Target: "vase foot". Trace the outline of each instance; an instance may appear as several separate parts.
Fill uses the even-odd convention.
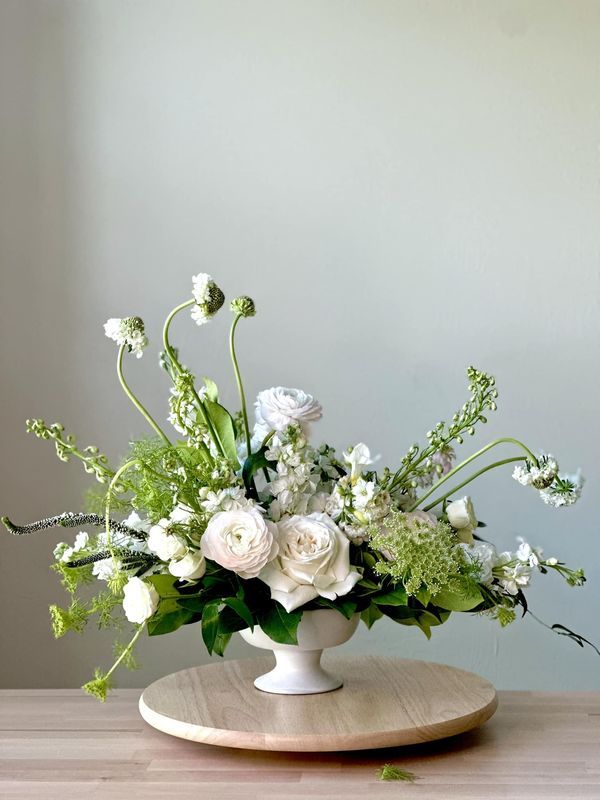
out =
[[[302,695],[324,693],[333,691],[343,686],[343,681],[322,669],[319,674],[296,676],[284,673],[277,667],[271,671],[254,679],[254,686],[261,691],[273,694]]]

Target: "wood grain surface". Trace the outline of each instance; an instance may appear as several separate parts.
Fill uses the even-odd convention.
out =
[[[327,654],[324,658],[326,668],[344,679],[344,686],[338,690],[322,694],[295,696],[264,693],[253,687],[254,678],[272,667],[272,657],[223,662],[181,671],[161,678],[145,690],[140,701],[140,711],[147,722],[165,733],[203,743],[248,749],[313,752],[380,748],[425,742],[465,732],[483,723],[494,713],[497,704],[495,688],[480,676],[448,666],[429,662],[371,656],[357,657],[338,657]]]
[[[172,798],[179,800],[349,800],[366,797],[370,800],[535,800],[600,798],[600,693],[567,693],[499,692],[499,710],[485,726],[454,738],[392,750],[315,754],[236,750],[195,743],[166,735],[145,724],[138,712],[139,690],[116,690],[104,706],[76,690],[5,690],[0,693],[0,797],[4,800],[148,800]],[[418,775],[415,784],[380,783],[375,770],[388,761]]]

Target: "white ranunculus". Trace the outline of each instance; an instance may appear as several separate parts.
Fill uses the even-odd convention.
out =
[[[353,478],[359,476],[362,472],[364,467],[373,464],[374,460],[371,456],[370,450],[367,445],[363,443],[360,443],[355,446],[343,452],[343,457],[345,462],[351,466],[351,475]]]
[[[193,552],[189,551],[186,555],[179,559],[170,561],[169,570],[170,574],[181,579],[190,581],[197,580],[205,574],[206,568],[205,558],[201,552]]]
[[[320,596],[333,600],[348,593],[362,576],[352,568],[349,559],[349,540],[330,517],[322,513],[314,513],[307,516],[295,516],[284,519],[278,523],[280,550],[279,557],[264,568],[259,577],[271,588],[271,597],[285,607],[286,611],[291,611]]]
[[[258,394],[255,404],[256,427],[254,432],[260,435],[266,431],[265,435],[272,430],[282,431],[291,424],[297,423],[306,431],[310,423],[321,418],[322,414],[322,407],[312,396],[299,389],[282,387],[275,387],[262,391]]]
[[[130,577],[124,588],[124,592],[123,609],[128,620],[133,623],[142,624],[154,614],[158,606],[159,600],[159,596],[154,586],[145,582],[137,577]]]
[[[469,529],[471,532],[477,528],[477,520],[471,499],[468,495],[458,500],[449,503],[445,510],[450,524],[455,530],[459,531],[463,529]]]
[[[172,520],[164,518],[150,528],[147,543],[149,550],[156,554],[163,561],[168,562],[174,559],[181,558],[186,554],[186,546],[177,535],[168,533]]]
[[[201,548],[205,557],[246,579],[257,577],[262,568],[278,554],[277,530],[274,524],[264,518],[260,511],[254,508],[249,509],[218,512],[210,520],[201,540]]]

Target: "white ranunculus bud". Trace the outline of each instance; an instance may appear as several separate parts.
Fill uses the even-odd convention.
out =
[[[278,554],[277,527],[254,508],[243,509],[216,513],[210,520],[201,540],[202,553],[207,558],[247,579],[257,577],[262,568]]]
[[[176,560],[172,560],[169,565],[169,570],[170,574],[181,579],[190,581],[197,580],[205,574],[206,568],[206,564],[205,559],[201,552],[188,552],[184,557]]]
[[[447,505],[446,510],[447,517],[450,524],[455,530],[468,529],[472,531],[477,528],[477,521],[471,499],[468,495],[458,500],[454,501]]]
[[[159,596],[154,586],[145,582],[139,578],[135,577],[130,577],[124,588],[123,608],[128,621],[138,624],[142,624],[154,614],[158,606],[159,600]]]
[[[169,527],[171,521],[167,519],[161,519],[158,523],[150,528],[147,542],[149,550],[156,554],[163,561],[168,562],[174,559],[182,558],[186,553],[186,545],[182,542],[178,536],[168,533]]]
[[[351,567],[349,557],[349,540],[330,517],[322,513],[314,513],[307,516],[295,516],[284,519],[278,523],[280,550],[279,557],[264,568],[259,577],[271,588],[271,597],[282,605],[287,611],[291,611],[320,596],[333,600],[348,593],[360,579],[360,574]]]
[[[256,428],[261,434],[271,430],[282,431],[290,425],[296,423],[306,432],[310,423],[321,418],[322,414],[322,407],[312,396],[299,389],[282,387],[274,387],[263,391],[258,394],[255,404]]]

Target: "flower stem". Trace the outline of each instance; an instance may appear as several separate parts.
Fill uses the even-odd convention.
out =
[[[239,314],[234,318],[230,333],[230,354],[235,374],[240,399],[244,430],[247,448],[247,457],[251,456],[251,441],[246,404],[245,394],[235,350],[235,333],[237,325],[243,315]]]
[[[180,373],[184,370],[175,355],[169,339],[169,332],[171,323],[176,314],[185,309],[195,304],[195,300],[193,298],[177,306],[170,312],[165,321],[163,328],[163,345],[177,371]],[[220,455],[225,458],[225,452],[222,443],[209,414],[203,402],[194,386],[190,386],[191,390],[200,412],[204,423],[208,429],[210,435]],[[206,447],[206,454],[211,455]]]
[[[442,496],[429,504],[423,508],[423,511],[428,511],[471,482],[481,475],[495,468],[511,463],[524,460],[525,456],[518,456],[501,460],[493,463],[481,469],[473,474],[468,478],[447,492]]]
[[[514,444],[521,448],[526,454],[526,458],[537,466],[537,459],[533,453],[523,443],[516,439],[509,437],[501,437],[489,443],[457,465],[438,481],[426,492],[412,504],[406,510],[411,511],[418,507],[426,499],[434,493],[439,487],[467,465],[497,445],[504,443],[509,443]]]
[[[118,352],[117,365],[117,371],[120,383],[125,393],[137,409],[145,418],[160,438],[170,447],[171,443],[147,410],[132,392],[125,380],[123,372],[123,357],[126,345],[121,345]]]
[[[118,484],[119,477],[129,469],[134,466],[139,466],[142,462],[137,458],[135,459],[131,459],[126,462],[117,470],[108,487],[105,505],[105,529],[107,537],[107,546],[112,550],[112,539],[110,513],[110,509],[112,493]]]
[[[139,637],[146,627],[146,623],[144,623],[138,627],[133,637],[104,677],[106,681],[125,658],[133,649]]]

